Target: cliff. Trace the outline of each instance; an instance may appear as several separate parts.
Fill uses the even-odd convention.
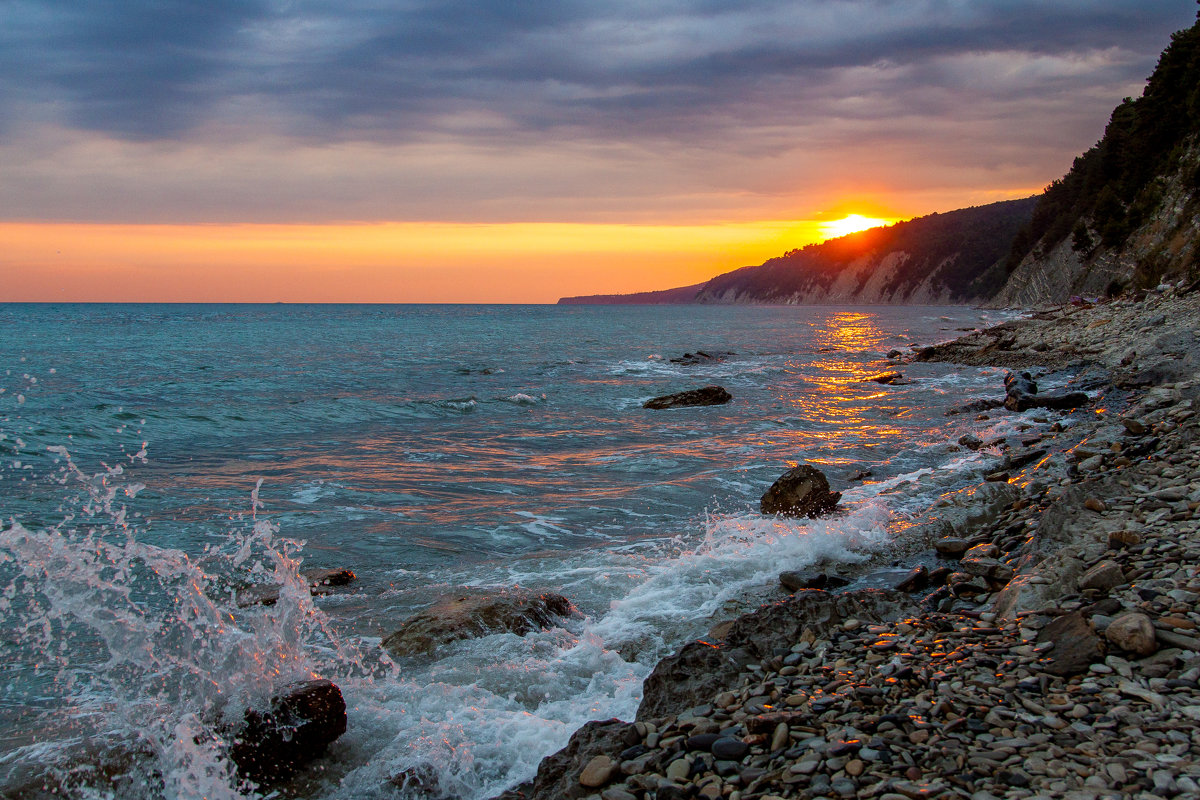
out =
[[[1048,301],[1060,302],[1072,294],[1090,295],[1115,294],[1126,289],[1149,289],[1163,281],[1194,280],[1200,269],[1200,20],[1191,28],[1174,34],[1139,99],[1126,98],[1113,112],[1101,141],[1075,160],[1071,171],[1048,187],[1038,201],[1029,225],[1018,233],[1006,265],[1008,280],[993,302],[997,305],[1026,305]]]

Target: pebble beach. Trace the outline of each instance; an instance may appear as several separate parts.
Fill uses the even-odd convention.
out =
[[[905,531],[900,549],[913,555],[911,571],[886,589],[806,589],[803,575],[760,609],[724,624],[660,662],[647,681],[636,721],[593,721],[576,733],[567,748],[543,761],[536,780],[501,797],[619,800],[830,798],[1168,798],[1200,795],[1200,424],[1195,405],[1200,394],[1200,297],[1181,286],[1161,286],[1152,292],[1105,302],[1065,304],[916,353],[915,360],[1007,367],[1043,393],[1017,396],[1013,387],[958,411],[979,417],[1018,413],[1029,417],[1029,435],[996,443],[964,437],[959,447],[995,447],[1003,459],[978,485],[946,496]],[[1087,400],[1053,424],[1036,398],[1051,398],[1046,409],[1081,391]],[[896,354],[897,368],[913,356]]]

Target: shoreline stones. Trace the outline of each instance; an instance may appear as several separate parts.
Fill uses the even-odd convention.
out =
[[[998,441],[986,445],[1016,454],[1002,479],[950,494],[908,533],[909,542],[967,562],[948,562],[927,597],[889,594],[890,614],[863,592],[802,591],[725,625],[723,642],[693,642],[661,663],[647,682],[637,721],[601,749],[620,769],[602,790],[583,789],[576,778],[595,750],[573,763],[573,793],[529,790],[527,800],[584,797],[606,800],[830,798],[834,797],[915,798],[1166,798],[1200,796],[1200,467],[1200,382],[1172,367],[1175,383],[1157,382],[1130,395],[1081,380],[1077,385],[1104,395],[1095,407],[1014,444]],[[926,359],[951,353],[1007,367],[1058,366],[1088,359],[1107,369],[1145,375],[1157,360],[1194,363],[1200,337],[1200,296],[1097,305],[1095,310],[1061,308],[921,354]],[[713,756],[714,741],[738,740],[748,749],[738,761]],[[1186,344],[1187,357],[1161,353],[1149,332]],[[1141,343],[1136,359],[1120,365],[1133,332]],[[1159,327],[1146,327],[1146,312],[1171,311]],[[597,747],[601,737],[581,737]]]
[[[791,469],[778,478],[760,499],[760,508],[763,514],[780,514],[785,516],[814,518],[834,510],[841,497],[841,492],[831,492],[827,478],[821,471],[809,465],[802,465]]]
[[[732,396],[725,388],[718,386],[708,386],[698,389],[690,390],[653,398],[643,404],[644,409],[660,410],[683,407],[693,407],[719,405],[732,401]]]

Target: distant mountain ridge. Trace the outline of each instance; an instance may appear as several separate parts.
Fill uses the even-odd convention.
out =
[[[1067,175],[1051,184],[1041,196],[932,215],[804,247],[757,265],[722,274],[698,286],[644,293],[565,298],[560,303],[604,303],[941,304],[960,303],[1011,306],[1065,301],[1072,295],[1096,295],[1152,287],[1162,281],[1200,278],[1200,13],[1195,25],[1173,35],[1139,99],[1127,99],[1114,110],[1102,140],[1077,159]]]
[[[860,232],[788,252],[761,265],[745,267],[692,287],[634,294],[563,298],[561,304],[596,303],[604,304],[697,303],[779,304],[896,303],[929,304],[973,303],[991,297],[1004,282],[1003,268],[1015,233],[1029,223],[1036,199],[1032,197],[938,214]]]

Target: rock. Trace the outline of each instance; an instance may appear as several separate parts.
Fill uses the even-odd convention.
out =
[[[601,754],[593,757],[585,766],[579,776],[579,784],[584,787],[597,788],[604,786],[611,781],[614,776],[619,771],[618,767],[609,756]]]
[[[299,574],[308,586],[311,594],[316,595],[328,594],[328,587],[344,586],[357,579],[353,571],[343,568],[323,569],[304,570]],[[266,606],[273,605],[278,602],[281,587],[277,585],[261,585],[243,588],[237,592],[236,601],[238,607],[243,608],[258,604]]]
[[[264,712],[251,709],[245,713],[244,724],[232,735],[229,756],[243,778],[263,786],[269,786],[289,777],[309,762],[323,754],[327,746],[346,731],[346,707],[340,689],[329,680],[311,680],[291,685],[271,699],[269,709]]]
[[[465,588],[455,593],[440,597],[431,607],[417,613],[404,622],[400,629],[383,640],[382,645],[394,655],[405,657],[426,654],[439,646],[454,641],[504,632],[520,635],[554,626],[559,619],[577,613],[568,599],[555,593],[537,592],[519,587],[490,590]]]
[[[761,511],[765,514],[779,514],[795,517],[817,517],[834,509],[841,497],[841,493],[830,491],[828,480],[822,472],[809,465],[801,465],[788,471],[775,481],[760,500]]]
[[[1037,637],[1037,643],[1052,642],[1053,646],[1049,653],[1045,670],[1055,675],[1066,676],[1086,671],[1093,661],[1098,659],[1103,655],[1101,641],[1080,612],[1072,612],[1057,617],[1040,630]]]
[[[1110,622],[1104,633],[1106,639],[1122,649],[1142,657],[1150,655],[1157,650],[1155,628],[1149,617],[1139,612],[1128,612],[1118,616]]]
[[[826,590],[839,588],[848,584],[848,580],[837,575],[831,575],[823,572],[811,571],[787,571],[780,573],[779,579],[782,586],[789,591],[793,592],[811,589]]]
[[[1148,429],[1142,422],[1136,419],[1125,417],[1120,420],[1128,433],[1137,436],[1144,435]]]
[[[1094,497],[1088,497],[1085,501],[1084,505],[1086,509],[1099,513],[1103,513],[1108,509],[1105,503],[1099,499]]]
[[[608,754],[621,752],[625,747],[624,743],[632,724],[613,719],[602,721],[591,721],[585,724],[572,735],[566,747],[542,760],[531,786],[523,787],[520,797],[540,798],[544,800],[577,800],[595,795],[595,788],[580,785],[580,764],[590,764],[596,756],[612,757]]]
[[[894,585],[895,590],[903,592],[915,592],[925,588],[929,582],[929,571],[923,564],[911,570],[902,580]]]
[[[900,372],[894,371],[888,371],[864,378],[862,382],[872,382],[884,385],[906,385],[910,383]]]
[[[1002,582],[1006,582],[1013,577],[1013,569],[995,558],[981,555],[972,555],[968,553],[959,563],[959,568],[968,574]]]
[[[724,737],[719,739],[712,744],[711,751],[714,756],[720,759],[726,760],[739,761],[749,753],[750,747],[744,741],[730,737]]]
[[[1004,401],[989,399],[979,399],[950,410],[945,412],[945,416],[952,416],[962,414],[976,414],[992,410],[1000,407],[1004,405]]]
[[[1044,395],[1039,395],[1037,384],[1028,372],[1008,373],[1005,379],[1006,396],[1004,407],[1012,411],[1020,412],[1036,408],[1055,410],[1063,410],[1079,407],[1090,402],[1085,392],[1075,392]]]
[[[1122,530],[1109,533],[1109,549],[1116,550],[1122,549],[1140,544],[1141,540],[1141,536],[1134,531]]]
[[[892,359],[899,358],[904,355],[903,352],[897,349],[893,349],[888,352],[886,358]]]
[[[957,537],[944,537],[934,542],[934,547],[938,554],[947,557],[961,557],[970,547],[969,542],[965,539]]]
[[[720,386],[708,386],[700,389],[690,390],[654,398],[645,402],[642,408],[658,410],[682,407],[707,406],[718,405],[728,403],[732,398],[729,392]]]
[[[1104,560],[1089,569],[1079,578],[1078,585],[1081,590],[1091,589],[1106,591],[1124,583],[1125,579],[1122,569],[1116,562]]]
[[[670,363],[678,364],[688,366],[693,366],[698,364],[719,362],[730,356],[736,355],[736,353],[729,351],[715,351],[711,353],[699,350],[694,353],[687,352],[682,356],[669,359]]]
[[[983,441],[978,436],[968,433],[960,437],[957,441],[958,444],[970,450],[975,451],[979,450],[983,445]]]

